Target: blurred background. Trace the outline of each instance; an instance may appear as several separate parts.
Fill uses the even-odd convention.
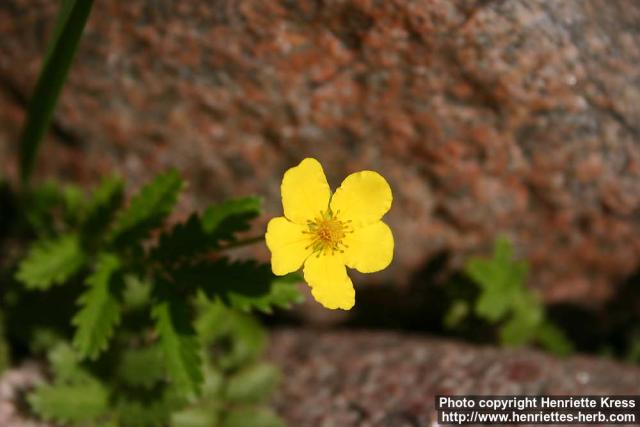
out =
[[[269,218],[281,214],[279,186],[283,171],[309,156],[321,160],[333,188],[350,172],[369,168],[383,174],[393,187],[394,204],[386,219],[394,231],[396,250],[393,265],[382,273],[352,276],[357,285],[357,306],[350,312],[328,312],[309,298],[305,304],[268,320],[273,329],[270,355],[286,372],[275,404],[291,426],[421,426],[430,421],[435,393],[638,393],[640,349],[640,2],[633,0],[297,0],[135,1],[97,0],[40,156],[36,176],[93,186],[105,175],[116,171],[136,187],[170,166],[178,169],[189,183],[180,210],[184,215],[206,201],[253,194],[264,197],[266,211],[254,228],[262,232]],[[3,176],[16,180],[19,135],[29,97],[39,72],[59,3],[52,0],[3,0],[0,4],[0,160]],[[506,252],[527,265],[524,305],[538,307],[556,337],[506,340],[497,317],[473,308],[483,291],[483,278],[474,274],[469,260],[489,262],[499,239],[509,243]],[[237,253],[268,260],[268,250],[260,245]],[[559,354],[581,353],[563,360],[540,352],[540,348]],[[512,291],[508,279],[496,299]],[[510,344],[531,344],[514,350]]]

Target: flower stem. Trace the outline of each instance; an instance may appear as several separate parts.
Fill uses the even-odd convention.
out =
[[[226,250],[235,248],[240,247],[247,246],[264,241],[265,238],[264,235],[260,235],[242,240],[236,241],[228,244],[220,248],[220,250]]]

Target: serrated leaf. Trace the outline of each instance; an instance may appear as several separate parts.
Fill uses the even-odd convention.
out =
[[[105,231],[112,221],[117,211],[121,206],[123,197],[124,185],[122,179],[115,177],[105,177],[94,191],[88,204],[87,213],[83,226],[83,235],[96,236]]]
[[[238,261],[232,262],[226,259],[221,259],[213,261],[206,260],[192,265],[184,266],[173,272],[175,282],[201,289],[211,300],[220,300],[229,306],[240,310],[247,311],[254,309],[268,313],[275,307],[287,307],[302,300],[302,297],[292,276],[278,278],[273,275],[269,266],[252,261]]]
[[[247,408],[245,409],[238,409],[229,412],[222,425],[222,427],[284,427],[284,423],[274,412],[267,408]]]
[[[119,297],[123,287],[123,279],[120,271],[121,265],[117,256],[110,254],[102,254],[98,260],[95,271],[87,278],[86,283],[89,288],[80,297],[78,301],[82,308],[73,319],[71,323],[77,327],[74,339],[74,345],[83,357],[94,359],[105,349],[116,325],[121,321]]]
[[[214,427],[218,426],[219,414],[211,404],[206,407],[200,407],[188,408],[172,414],[170,427]]]
[[[78,186],[67,184],[61,190],[62,201],[63,201],[65,217],[68,224],[75,225],[78,223],[83,216],[86,208],[85,203],[84,191]]]
[[[41,385],[32,393],[28,397],[28,401],[36,413],[45,420],[66,423],[92,422],[105,413],[108,408],[108,391],[97,381],[85,382],[87,383],[71,384]]]
[[[266,332],[260,323],[251,315],[228,308],[219,302],[205,302],[200,308],[200,314],[196,323],[196,330],[207,348],[214,349],[221,345],[222,351],[213,351],[215,365],[224,370],[235,370],[242,366],[252,363],[261,356],[266,346]]]
[[[157,346],[153,346],[137,349],[128,349],[124,351],[119,362],[117,370],[120,380],[126,384],[135,387],[150,388],[156,384],[164,378],[164,366],[162,350]]]
[[[15,278],[25,284],[27,288],[44,290],[53,285],[62,284],[78,272],[83,266],[85,262],[85,256],[83,252],[77,235],[69,234],[56,239],[37,243],[32,247],[24,260],[20,264]]]
[[[546,350],[563,357],[572,354],[575,350],[572,344],[563,331],[553,324],[548,321],[543,321],[539,326],[537,330],[535,339],[538,344]]]
[[[492,259],[473,258],[465,266],[465,273],[480,286],[481,292],[476,302],[475,310],[478,315],[491,321],[497,321],[505,317],[517,296],[525,290],[524,283],[528,272],[527,263],[513,259],[513,250],[509,241],[504,238],[499,238],[496,243]]]
[[[250,227],[250,221],[259,215],[261,211],[261,199],[256,197],[246,197],[225,201],[225,202],[208,207],[203,214],[202,219],[203,227],[206,232],[212,235],[215,241],[233,241],[235,233],[248,230]]]
[[[242,403],[257,403],[265,400],[275,388],[279,380],[280,372],[273,365],[266,363],[258,363],[258,364],[244,368],[229,378],[225,395],[230,401]]]
[[[160,236],[158,244],[151,252],[152,257],[156,260],[162,263],[174,262],[185,258],[189,258],[193,256],[216,246],[216,241],[215,236],[211,233],[206,231],[198,214],[192,214],[185,223],[179,223],[173,226],[169,231],[164,233]]]
[[[39,237],[49,237],[53,235],[55,228],[55,222],[53,216],[53,212],[61,207],[62,203],[62,196],[60,186],[52,182],[46,182],[33,188],[30,188],[28,192],[23,195],[22,208],[27,221]]]
[[[48,352],[48,357],[49,363],[56,383],[60,384],[65,383],[74,383],[76,384],[91,381],[92,378],[85,369],[80,366],[80,357],[71,346],[64,342],[58,344]]]
[[[172,407],[171,402],[167,401],[165,396],[150,397],[144,396],[127,396],[119,399],[116,408],[119,427],[164,427],[170,419],[170,415]]]
[[[126,275],[124,279],[125,283],[125,288],[123,292],[123,303],[125,311],[132,311],[144,309],[148,304],[151,297],[152,285],[148,280],[143,280],[134,275]]]
[[[186,303],[175,297],[168,295],[162,297],[153,305],[152,312],[164,357],[164,362],[174,386],[181,395],[198,395],[203,382],[202,363],[199,340],[191,323]]]
[[[200,253],[218,248],[224,243],[228,243],[236,241],[235,233],[248,230],[250,226],[249,222],[260,213],[261,199],[254,197],[247,197],[227,201],[207,208],[201,217],[197,214],[192,214],[186,222],[174,225],[171,230],[162,234],[157,247],[152,250],[152,256],[157,260],[163,263],[174,262],[184,258],[188,259]]]
[[[501,342],[506,345],[511,345],[516,346],[528,343],[534,338],[544,317],[544,311],[538,299],[532,293],[524,292],[517,296],[512,307],[511,314],[507,321],[503,325],[500,332]]]
[[[180,177],[176,171],[172,171],[157,176],[154,180],[143,188],[131,201],[129,207],[118,216],[111,235],[111,241],[117,246],[127,243],[139,241],[146,238],[152,230],[160,226],[171,211],[176,202],[183,183]]]

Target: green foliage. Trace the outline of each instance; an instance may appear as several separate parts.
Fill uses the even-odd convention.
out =
[[[156,322],[156,327],[164,353],[166,367],[175,387],[182,393],[186,395],[192,394],[197,395],[203,382],[202,365],[198,338],[189,318],[189,314],[186,310],[186,306],[170,297],[166,297],[154,305],[152,314]]]
[[[165,378],[164,367],[164,358],[162,348],[156,344],[148,347],[125,349],[122,354],[118,362],[117,375],[119,380],[128,386],[149,389],[161,382]]]
[[[120,261],[117,256],[110,254],[102,254],[96,263],[96,269],[86,280],[88,288],[79,298],[79,303],[82,308],[74,318],[72,322],[77,328],[73,343],[83,357],[95,358],[105,349],[116,325],[120,322],[120,309],[119,296],[122,291],[123,281],[120,271]]]
[[[222,427],[283,427],[284,425],[282,421],[270,410],[265,408],[251,409],[242,408],[241,409],[230,412],[224,420]]]
[[[249,221],[255,218],[260,212],[260,199],[253,197],[247,197],[228,201],[208,207],[202,215],[192,214],[186,222],[177,224],[169,231],[160,236],[159,243],[152,253],[153,258],[163,263],[182,261],[204,251],[217,249],[224,243],[231,243],[236,241],[235,233],[246,231],[249,227]]]
[[[96,381],[86,382],[87,383],[42,385],[35,390],[29,397],[29,402],[35,412],[48,421],[77,424],[99,419],[108,409],[108,392],[102,384]]]
[[[35,289],[46,289],[53,285],[59,285],[72,278],[85,265],[85,256],[82,250],[79,237],[75,234],[66,234],[51,240],[42,241],[33,246],[26,258],[20,263],[16,278],[30,288]]]
[[[254,197],[248,197],[237,199],[229,200],[219,204],[213,205],[206,209],[203,215],[203,226],[206,231],[214,234],[215,240],[219,242],[224,241],[231,242],[235,241],[235,233],[248,230],[249,228],[249,221],[258,216],[261,210],[261,199]]]
[[[57,382],[67,384],[81,383],[91,379],[91,377],[86,370],[81,367],[81,361],[79,356],[70,345],[63,342],[59,342],[49,351],[48,356],[49,365]]]
[[[115,411],[119,426],[124,427],[156,427],[165,426],[169,421],[173,410],[175,410],[176,402],[172,400],[172,396],[166,393],[151,392],[147,393],[138,393],[135,395],[118,396]]]
[[[134,196],[128,208],[120,213],[117,218],[110,237],[115,246],[120,246],[133,241],[137,241],[147,238],[152,230],[162,225],[164,219],[168,216],[175,204],[183,184],[181,179],[176,171],[172,171],[157,176],[154,181],[142,188],[140,192]]]
[[[30,316],[24,338],[32,350],[47,353],[53,382],[38,387],[28,398],[34,411],[44,419],[75,425],[163,426],[170,425],[197,425],[220,427],[240,419],[239,410],[254,411],[269,422],[280,422],[263,405],[278,380],[276,369],[260,361],[267,335],[251,312],[269,312],[302,301],[296,285],[299,276],[274,277],[269,267],[250,260],[231,260],[224,256],[225,249],[244,243],[236,234],[247,231],[251,220],[259,214],[260,199],[245,198],[210,206],[202,213],[193,213],[186,222],[162,229],[183,185],[176,171],[161,175],[140,190],[127,205],[123,200],[124,188],[121,179],[105,178],[89,196],[71,186],[67,192],[47,186],[45,203],[36,203],[38,223],[45,230],[31,247],[13,275],[22,286],[11,291],[11,311],[16,323],[26,301],[49,301],[54,315]],[[39,194],[36,186],[31,194]]]
[[[90,237],[98,236],[105,231],[112,221],[122,203],[124,187],[124,183],[121,179],[114,177],[105,177],[102,181],[98,188],[94,192],[91,198],[88,202],[87,213],[82,228],[83,235]]]
[[[20,141],[20,157],[21,175],[23,182],[27,182],[32,172],[40,143],[51,121],[54,109],[76,52],[82,33],[92,7],[93,0],[64,0],[58,16],[56,24],[44,63],[29,104],[27,112],[27,117]]]
[[[267,336],[255,318],[245,313],[230,309],[218,302],[212,303],[200,300],[199,315],[196,322],[196,328],[206,347],[213,348],[216,354],[216,365],[223,370],[230,372],[251,364],[260,357],[266,345]]]
[[[574,351],[573,344],[569,341],[564,332],[555,325],[547,320],[543,320],[537,327],[535,339],[539,344],[539,345],[557,355],[562,356],[566,356],[571,355]]]
[[[228,382],[225,395],[230,401],[242,403],[263,401],[268,397],[277,384],[279,377],[279,371],[272,365],[265,363],[259,363],[241,370],[233,375]]]
[[[479,288],[480,292],[475,302],[474,308],[476,316],[493,324],[499,325],[499,337],[502,344],[516,346],[535,343],[559,355],[569,355],[572,351],[572,346],[561,330],[546,320],[544,306],[534,293],[526,287],[528,269],[527,262],[514,259],[512,244],[505,238],[499,238],[496,242],[492,258],[472,258],[465,264],[465,271],[468,276]],[[444,321],[452,328],[468,314],[465,301],[461,301],[451,307]]]
[[[171,419],[171,427],[206,427],[217,426],[219,419],[217,413],[210,408],[201,408],[197,407],[195,408],[191,408],[178,412],[174,413]]]
[[[292,303],[301,302],[301,296],[296,287],[296,276],[281,278],[274,277],[269,266],[251,261],[231,261],[223,258],[215,261],[207,260],[183,267],[174,272],[177,281],[190,284],[195,287],[202,289],[210,300],[219,300],[230,306],[244,311],[257,310],[270,313],[274,307],[288,308]]]
[[[465,267],[466,274],[481,287],[481,294],[476,302],[475,309],[478,315],[492,321],[497,321],[506,315],[515,300],[522,292],[527,274],[527,264],[523,261],[515,261],[512,256],[512,246],[506,238],[499,238],[496,243],[493,256],[490,260],[474,258],[468,261]]]

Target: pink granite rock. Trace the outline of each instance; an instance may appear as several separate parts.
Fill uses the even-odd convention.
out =
[[[346,174],[362,169],[376,169],[388,178],[395,192],[394,206],[388,216],[398,244],[393,267],[369,280],[402,282],[441,250],[451,253],[451,266],[457,268],[469,255],[489,251],[497,233],[505,233],[532,264],[532,284],[550,301],[599,302],[640,266],[640,4],[634,0],[509,0],[397,0],[257,1],[106,1],[97,2],[55,119],[55,125],[41,158],[40,176],[56,176],[92,183],[102,174],[117,170],[138,185],[156,172],[174,166],[181,170],[191,183],[186,207],[231,195],[258,193],[266,198],[268,215],[279,214],[279,182],[282,172],[307,155],[323,161],[334,187]],[[0,4],[0,154],[3,171],[15,176],[15,146],[25,100],[35,80],[58,2],[51,0],[3,0]]]
[[[330,332],[285,330],[276,333],[271,340],[270,356],[284,371],[283,380],[276,401],[277,408],[290,426],[343,427],[358,426],[381,427],[412,427],[437,425],[434,399],[436,395],[637,395],[640,391],[640,368],[582,356],[561,360],[530,350],[497,349],[488,347],[476,347],[449,341],[390,333],[370,332]]]
[[[323,332],[318,330],[279,330],[272,334],[268,356],[284,372],[273,403],[289,427],[417,427],[436,425],[434,399],[436,395],[595,395],[640,395],[640,368],[595,358],[576,356],[562,360],[528,349],[501,349],[473,346],[457,342],[413,335],[366,331]],[[27,364],[6,372],[0,378],[0,424],[4,427],[48,427],[28,416],[16,406],[21,393],[43,380],[37,365]]]

